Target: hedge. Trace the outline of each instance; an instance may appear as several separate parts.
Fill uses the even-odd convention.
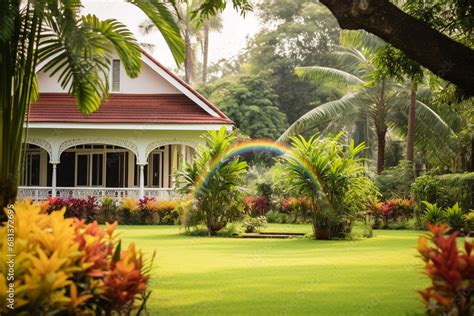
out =
[[[457,201],[464,212],[474,209],[474,172],[469,173],[440,175],[436,176],[428,175],[418,177],[411,186],[415,202],[420,205],[422,201],[427,201],[431,203],[435,203],[442,208],[452,207]]]

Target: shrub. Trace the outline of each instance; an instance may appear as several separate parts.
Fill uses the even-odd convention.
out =
[[[414,216],[414,203],[413,199],[409,198],[405,198],[407,199],[399,199],[397,200],[398,206],[397,212],[399,216],[403,217],[405,221],[407,221]]]
[[[291,222],[295,223],[302,222],[306,222],[308,218],[310,218],[312,206],[311,205],[310,200],[304,197],[290,197],[285,199],[280,202],[282,212],[288,214],[291,219]]]
[[[363,230],[362,235],[365,238],[372,238],[373,236],[373,230],[371,226],[369,225],[365,225]]]
[[[136,224],[144,225],[148,225],[153,224],[154,216],[153,214],[158,211],[158,202],[154,197],[150,197],[144,196],[143,198],[139,199],[138,204],[137,217],[138,215],[138,223]]]
[[[102,200],[98,214],[98,219],[97,219],[99,223],[106,223],[104,222],[112,223],[119,219],[118,217],[116,203],[115,204],[115,199],[110,197],[105,196]]]
[[[178,200],[168,201],[165,200],[161,201],[153,197],[144,197],[137,202],[134,198],[123,198],[120,209],[121,218],[121,222],[125,224],[152,225],[150,224],[165,225],[176,224],[179,220],[179,213],[176,209],[180,203]]]
[[[120,223],[125,224],[134,224],[138,223],[138,217],[137,212],[139,208],[138,202],[136,199],[129,197],[124,197],[121,201],[119,211],[119,215]]]
[[[277,222],[275,223],[284,224],[289,223],[290,221],[288,214],[282,213],[278,213],[277,220]]]
[[[416,180],[412,185],[413,197],[421,212],[424,206],[420,201],[427,201],[431,203],[435,203],[442,208],[446,208],[451,206],[458,202],[460,207],[465,210],[474,209],[474,172],[469,173],[439,175],[437,176],[427,175],[419,177]]]
[[[473,297],[472,292],[474,288],[474,256],[472,253],[473,243],[465,240],[464,246],[464,250],[459,250],[456,243],[457,231],[449,236],[444,236],[448,229],[447,225],[428,225],[430,232],[427,236],[421,237],[418,242],[418,250],[422,257],[425,263],[425,273],[431,280],[431,286],[420,292],[426,307],[427,315],[474,315],[474,310]]]
[[[89,223],[96,219],[99,212],[98,204],[96,198],[90,195],[87,199],[73,198],[69,198],[49,197],[47,201],[48,205],[47,212],[51,213],[55,211],[61,210],[65,208],[64,216],[67,218],[71,218],[73,217],[77,218],[82,219]]]
[[[431,224],[433,225],[440,224],[444,221],[445,217],[445,213],[442,208],[438,207],[436,203],[432,204],[426,201],[423,201],[423,203],[426,207],[426,208],[422,217],[425,224]]]
[[[374,223],[373,228],[379,228],[382,226],[380,222],[383,219],[383,228],[394,227],[406,227],[406,223],[398,223],[394,226],[394,222],[400,222],[398,221],[406,222],[413,216],[414,210],[413,204],[413,200],[409,198],[407,199],[394,198],[384,202],[380,202],[376,200],[370,202],[368,206],[370,211],[374,217]]]
[[[224,237],[233,237],[238,236],[240,232],[240,228],[237,224],[231,223],[225,227],[217,233],[217,236]],[[204,234],[207,235],[207,234],[208,233]]]
[[[201,214],[195,218],[201,218],[208,229],[208,235],[215,235],[221,229],[225,227],[227,223],[240,218],[244,210],[244,206],[243,201],[244,193],[240,186],[244,183],[246,172],[247,174],[247,163],[236,156],[223,159],[228,151],[236,141],[236,137],[235,133],[228,133],[224,126],[218,131],[209,131],[202,136],[206,144],[199,148],[192,163],[185,164],[182,169],[178,171],[175,178],[178,192],[184,194],[192,194],[193,202],[191,209]]]
[[[259,216],[264,215],[271,209],[271,205],[270,200],[268,196],[260,195],[262,196],[247,196],[244,198],[244,202],[245,208],[248,214],[252,216]]]
[[[464,214],[463,213],[457,202],[454,206],[450,207],[447,208],[445,212],[445,216],[447,224],[451,227],[451,229],[458,231],[462,230],[465,226]]]
[[[378,199],[373,199],[368,202],[368,204],[369,216],[373,216],[374,220],[373,228],[376,229],[381,227],[382,213],[382,206],[384,203],[377,200]]]
[[[263,182],[257,182],[256,186],[256,190],[258,195],[267,197],[269,199],[272,197],[273,193],[273,189],[271,183]]]
[[[88,224],[76,218],[65,218],[66,209],[55,211],[48,215],[49,203],[43,203],[41,208],[26,201],[15,203],[15,314],[28,315],[128,315],[145,303],[148,292],[147,288],[149,268],[144,266],[142,253],[136,251],[132,242],[126,250],[121,250],[120,241],[113,235],[117,222],[103,229],[95,222]],[[0,299],[5,303],[7,284],[6,277],[8,266],[5,261],[0,267]],[[0,229],[0,254],[4,259],[8,253],[7,234],[7,227],[3,225]],[[2,314],[7,312],[5,304],[0,304],[0,310]]]
[[[168,201],[159,201],[155,214],[154,220],[154,224],[167,225],[179,224],[179,213],[177,209],[178,205],[180,204],[180,200],[170,200]]]
[[[474,232],[474,211],[472,211],[465,215],[464,214],[464,218],[466,223],[466,228],[467,228],[469,232]]]
[[[270,223],[277,223],[278,221],[279,212],[272,210],[271,210],[266,214],[267,222]]]
[[[248,217],[243,221],[242,225],[245,229],[245,232],[248,233],[258,232],[261,228],[263,228],[267,226],[267,220],[265,216],[260,216],[258,217]]]
[[[293,149],[290,154],[282,157],[287,171],[287,178],[291,187],[298,191],[300,195],[307,197],[311,200],[311,215],[314,237],[318,239],[343,238],[350,232],[351,221],[356,215],[356,210],[366,204],[368,200],[377,191],[371,180],[365,174],[362,159],[357,156],[367,148],[362,144],[356,146],[353,140],[348,145],[341,140],[343,133],[340,134],[326,138],[313,136],[307,140],[302,136],[290,138]]]
[[[376,176],[375,182],[378,188],[384,199],[389,199],[399,197],[406,197],[410,195],[410,186],[414,180],[414,172],[413,165],[411,162],[404,160],[400,161],[398,166],[389,168],[383,171],[380,175]]]

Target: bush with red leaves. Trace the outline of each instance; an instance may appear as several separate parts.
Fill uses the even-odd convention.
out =
[[[422,257],[425,263],[425,272],[432,281],[432,285],[420,292],[426,307],[426,313],[429,315],[447,315],[470,316],[474,315],[474,302],[473,298],[474,288],[474,256],[472,252],[473,246],[472,242],[465,240],[464,245],[464,250],[459,250],[456,243],[457,231],[450,235],[444,236],[450,228],[446,225],[428,225],[430,232],[428,235],[420,238],[418,244],[418,250]]]
[[[99,209],[96,197],[90,196],[86,199],[72,198],[48,197],[48,205],[47,209],[49,214],[54,211],[58,211],[66,207],[66,211],[64,215],[65,218],[77,218],[86,220],[88,223],[94,221],[98,213]]]
[[[251,216],[261,216],[266,214],[270,210],[272,206],[270,200],[267,196],[261,195],[263,196],[248,196],[244,198],[244,204],[246,209]]]

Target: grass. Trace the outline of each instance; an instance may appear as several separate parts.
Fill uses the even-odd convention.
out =
[[[151,315],[234,315],[238,314],[261,315],[408,315],[422,313],[422,303],[416,291],[427,285],[428,281],[422,274],[422,263],[416,253],[416,241],[421,232],[407,231],[375,231],[375,238],[350,241],[315,241],[307,239],[280,240],[194,237],[180,235],[178,226],[122,226],[119,231],[125,243],[134,241],[140,249],[150,254],[156,251],[153,274],[150,284],[153,292],[148,303]],[[267,230],[276,231],[311,232],[310,225],[288,225],[270,224]]]

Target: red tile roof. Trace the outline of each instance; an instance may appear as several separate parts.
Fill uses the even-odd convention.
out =
[[[108,99],[104,101],[99,109],[91,115],[84,115],[79,112],[76,107],[75,99],[63,93],[41,93],[39,99],[31,107],[29,117],[29,122],[69,122],[92,123],[168,123],[191,124],[233,124],[222,112],[218,111],[219,117],[215,117],[211,115],[183,94],[111,94]]]
[[[152,61],[152,62],[167,73],[193,94],[202,101],[215,111],[223,118],[228,119],[233,125],[233,122],[218,108],[195,90],[188,84],[177,76],[176,74],[171,71],[154,58],[154,57],[143,49],[142,50],[142,54]]]

